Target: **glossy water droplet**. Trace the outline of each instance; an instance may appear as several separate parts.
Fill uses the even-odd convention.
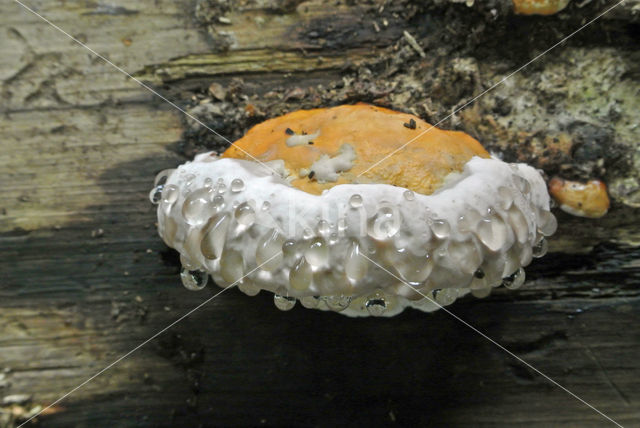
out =
[[[244,275],[244,262],[242,256],[238,251],[230,249],[225,249],[222,254],[220,262],[220,273],[224,280],[230,283],[233,283],[241,280]]]
[[[472,289],[471,292],[472,295],[477,298],[484,298],[488,297],[491,293],[492,289],[491,287],[485,287],[487,288],[482,288]]]
[[[239,179],[233,179],[230,186],[231,191],[235,193],[243,191],[245,188],[245,184],[243,180]]]
[[[482,219],[478,225],[476,233],[481,242],[491,251],[497,252],[504,246],[506,245],[509,237],[509,232],[507,227],[503,220],[499,216],[491,215],[488,217]]]
[[[254,296],[260,293],[260,288],[257,286],[251,281],[245,278],[242,282],[238,284],[238,286],[239,290],[248,296]]]
[[[526,244],[521,247],[519,256],[520,258],[520,265],[522,266],[526,266],[530,264],[532,260],[533,254],[532,248],[530,245]]]
[[[373,295],[368,297],[365,303],[365,306],[369,314],[373,316],[382,316],[387,309],[387,303],[381,293],[376,293]]]
[[[204,229],[204,236],[201,242],[200,248],[204,257],[211,260],[220,257],[225,243],[230,222],[230,218],[228,214],[224,214],[219,216],[212,218]]]
[[[433,290],[433,294],[435,302],[442,306],[447,306],[455,302],[457,295],[457,290],[450,288],[445,289],[439,289]]]
[[[162,196],[162,200],[163,204],[170,206],[174,204],[177,200],[179,196],[179,188],[175,185],[168,185],[163,189]]]
[[[507,215],[511,226],[514,232],[515,236],[517,240],[520,244],[524,244],[528,240],[529,234],[529,230],[527,221],[524,215],[521,210],[514,205],[508,211]]]
[[[220,212],[225,206],[225,202],[224,197],[220,195],[217,195],[213,197],[212,203],[212,207],[218,212]]]
[[[345,218],[340,218],[337,223],[338,229],[339,231],[343,231],[346,230],[347,226],[347,222]]]
[[[329,244],[332,245],[336,244],[339,240],[339,235],[336,233],[331,233],[329,237]]]
[[[224,194],[226,191],[226,186],[223,181],[218,181],[217,185],[216,186],[216,190],[218,194]]]
[[[249,226],[254,223],[256,217],[255,212],[248,202],[244,202],[237,207],[235,211],[235,217],[238,222],[239,223],[246,226]]]
[[[282,248],[282,250],[285,257],[292,257],[296,255],[296,241],[294,240],[287,240],[283,243]]]
[[[266,234],[263,238],[259,240],[256,251],[256,262],[260,269],[267,271],[273,271],[281,265],[283,261],[283,255],[282,246],[284,242],[284,237],[274,229],[272,231]]]
[[[180,254],[180,262],[183,268],[187,269],[188,270],[196,270],[201,266],[197,263],[194,263],[191,259],[184,254]]]
[[[540,223],[539,227],[540,231],[543,235],[548,236],[552,235],[556,232],[558,224],[557,225],[557,220],[553,214],[546,210],[539,210],[539,217]]]
[[[208,274],[200,270],[190,270],[183,268],[180,274],[181,280],[183,284],[188,290],[197,291],[203,289],[206,285],[208,281]]]
[[[176,169],[167,169],[160,171],[156,176],[154,180],[154,186],[164,185],[167,181],[169,177],[175,170]]]
[[[290,270],[289,277],[290,284],[293,289],[302,291],[308,289],[311,283],[313,277],[313,273],[311,267],[304,257],[301,257],[294,267]]]
[[[213,185],[213,180],[209,177],[208,177],[204,179],[204,187],[211,188]]]
[[[396,212],[394,207],[387,205],[381,207],[375,215],[375,216],[368,221],[368,234],[376,240],[385,240],[394,236],[399,231],[401,224],[401,220],[399,212]]]
[[[316,228],[317,232],[321,235],[325,236],[329,234],[331,230],[331,228],[329,222],[325,220],[320,220],[317,225]]]
[[[428,254],[422,257],[417,256],[410,254],[404,249],[398,250],[389,258],[398,273],[404,280],[412,284],[418,284],[424,282],[430,275],[433,269],[433,265]]]
[[[152,204],[156,205],[161,201],[162,193],[164,186],[162,185],[158,185],[151,190],[149,194],[149,199]]]
[[[368,271],[368,261],[361,255],[359,243],[357,241],[353,241],[350,245],[347,251],[345,266],[345,273],[348,278],[354,281],[357,281],[365,277]]]
[[[278,294],[274,294],[274,303],[276,307],[280,310],[285,311],[291,310],[295,306],[296,302],[296,298],[282,295]]]
[[[325,303],[331,310],[339,312],[344,310],[350,305],[352,298],[351,296],[337,295],[339,296],[329,296],[324,299]]]
[[[306,296],[299,299],[302,306],[309,309],[313,309],[317,308],[321,300],[318,296]]]
[[[547,253],[548,249],[548,243],[546,239],[542,238],[539,242],[532,247],[532,255],[534,258],[538,258],[542,257]]]
[[[406,200],[411,201],[415,200],[415,196],[414,192],[410,190],[407,190],[403,192],[403,196]]]
[[[303,231],[303,238],[305,239],[309,239],[313,237],[314,235],[314,234],[313,230],[309,228],[305,228]]]
[[[431,228],[435,236],[440,239],[445,239],[449,237],[451,229],[449,224],[447,220],[441,219],[434,219],[431,224]]]
[[[183,195],[188,195],[191,191],[191,187],[193,184],[195,178],[195,174],[187,174],[185,177],[185,182],[183,191]]]
[[[164,229],[158,229],[162,232],[161,235],[164,241],[168,245],[173,245],[173,241],[175,240],[176,234],[178,230],[178,225],[176,221],[175,221],[173,217],[166,217],[164,221]]]
[[[319,267],[324,266],[328,263],[329,259],[329,249],[324,239],[320,238],[316,238],[311,241],[309,246],[305,252],[305,259],[312,265]]]
[[[514,245],[506,252],[505,257],[505,265],[503,270],[502,277],[508,276],[513,272],[520,268],[520,261],[519,256],[518,245]]]
[[[261,208],[263,210],[261,211],[266,211],[270,209],[271,205],[270,202],[266,201],[264,201]]]
[[[350,197],[349,201],[349,205],[353,208],[358,208],[362,207],[363,203],[363,199],[361,195],[358,194],[354,194]]]
[[[523,270],[521,267],[509,276],[504,278],[503,279],[502,285],[510,289],[517,289],[521,287],[524,283],[526,277],[524,269]]]
[[[202,224],[207,220],[211,213],[211,202],[212,196],[209,188],[202,188],[196,190],[189,194],[189,195],[185,200],[182,207],[182,214],[184,219],[191,225],[198,225]]]

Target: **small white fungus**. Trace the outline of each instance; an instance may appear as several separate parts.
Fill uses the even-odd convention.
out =
[[[153,201],[158,204],[158,232],[167,244],[179,252],[185,269],[181,279],[190,290],[205,286],[207,273],[221,287],[234,283],[249,296],[265,290],[275,294],[274,301],[278,308],[289,311],[299,299],[303,307],[334,311],[351,316],[392,316],[409,307],[432,312],[471,292],[478,297],[486,297],[494,287],[519,288],[524,280],[523,267],[547,251],[545,237],[554,233],[557,223],[549,208],[547,187],[539,172],[524,164],[509,164],[494,158],[473,157],[460,172],[453,173],[435,193],[426,195],[388,184],[340,184],[316,196],[291,186],[283,162],[269,162],[269,168],[255,162],[203,154],[173,170],[161,172],[163,182],[155,187]],[[336,181],[338,172],[350,169],[356,153],[345,143],[336,157],[318,159],[312,168],[319,180]]]

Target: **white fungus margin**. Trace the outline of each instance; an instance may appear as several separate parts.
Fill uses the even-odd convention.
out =
[[[273,292],[276,306],[284,310],[292,308],[299,299],[304,307],[337,311],[350,316],[393,316],[408,306],[425,311],[433,311],[470,292],[479,297],[486,297],[495,286],[519,287],[524,281],[523,267],[546,252],[545,236],[554,234],[557,224],[549,209],[550,202],[545,182],[536,169],[524,164],[509,164],[494,158],[473,157],[460,172],[450,174],[435,194],[425,195],[400,187],[383,184],[341,184],[314,195],[292,187],[286,179],[263,165],[252,161],[217,157],[212,153],[205,153],[175,169],[161,172],[150,195],[151,201],[158,204],[158,230],[165,243],[179,252],[183,266],[182,281],[189,289],[204,288],[208,273],[221,288],[238,281],[238,288],[250,296],[262,290]]]

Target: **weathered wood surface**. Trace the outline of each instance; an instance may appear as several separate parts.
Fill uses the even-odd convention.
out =
[[[217,289],[192,294],[179,285],[176,256],[157,239],[154,211],[146,198],[155,172],[183,161],[183,154],[221,143],[184,120],[181,114],[13,2],[0,3],[1,102],[0,139],[0,370],[0,398],[26,394],[19,404],[1,403],[0,426],[10,426],[33,410],[52,402],[211,296]],[[298,308],[284,314],[276,310],[267,294],[249,298],[231,289],[37,418],[41,426],[361,426],[610,426],[608,421],[442,311],[430,315],[410,311],[392,319],[355,319]],[[566,29],[595,14],[605,2],[573,4],[565,18],[511,17],[508,2],[492,1],[471,8],[442,1],[423,7],[411,2],[349,2],[328,7],[320,2],[240,2],[228,11],[222,2],[33,2],[28,5],[126,70],[154,83],[159,90],[191,112],[201,101],[217,106],[224,115],[207,121],[230,139],[242,134],[251,123],[288,109],[362,100],[414,111],[433,122],[521,62],[507,60],[507,53],[475,57],[479,67],[458,62],[450,92],[444,92],[438,75],[451,76],[447,53],[463,49],[490,8],[496,9],[498,22],[525,25],[532,35],[513,57],[526,60],[550,45],[546,24]],[[549,254],[529,267],[527,287],[515,292],[499,291],[485,300],[463,299],[449,309],[624,426],[640,426],[640,216],[634,205],[634,164],[617,172],[614,158],[606,172],[596,162],[585,171],[630,184],[618,192],[611,213],[601,220],[576,219],[559,212],[560,229]],[[638,39],[633,1],[604,22],[531,72],[518,76],[521,91],[536,92],[527,82],[548,82],[556,65],[594,50],[597,54],[582,78],[591,85],[595,76],[608,76],[618,83],[594,95],[597,100],[618,92],[618,120],[610,126],[623,155],[633,154],[639,141],[632,125],[639,75],[631,42]],[[498,125],[485,121],[491,97],[485,103],[443,124],[487,137]],[[527,115],[517,108],[505,117],[516,125],[501,124],[507,142],[514,140],[514,128],[537,138],[526,118],[544,122],[543,115]],[[211,101],[206,89],[213,81],[232,89],[222,102]],[[407,44],[403,30],[415,35],[430,53],[424,61]],[[519,47],[504,30],[484,42]],[[601,111],[585,107],[580,119],[600,126]],[[417,103],[406,91],[439,93],[438,99]],[[535,152],[523,145],[510,152],[538,163]],[[554,174],[576,160],[550,160],[547,169]],[[389,87],[366,76],[368,67],[384,77]],[[435,28],[444,47],[437,45],[426,28]],[[510,150],[506,142],[486,141],[495,149]],[[232,22],[212,25],[221,15]],[[422,77],[431,83],[424,88],[416,83]]]

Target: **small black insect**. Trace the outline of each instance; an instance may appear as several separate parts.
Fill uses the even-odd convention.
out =
[[[295,133],[292,129],[288,128],[285,131],[286,134],[289,135],[294,135]]]
[[[414,119],[409,119],[411,120],[407,123],[402,124],[407,128],[412,129],[416,129],[416,123]]]
[[[312,170],[308,175],[308,178],[311,179],[314,177],[315,173],[316,172]]]

